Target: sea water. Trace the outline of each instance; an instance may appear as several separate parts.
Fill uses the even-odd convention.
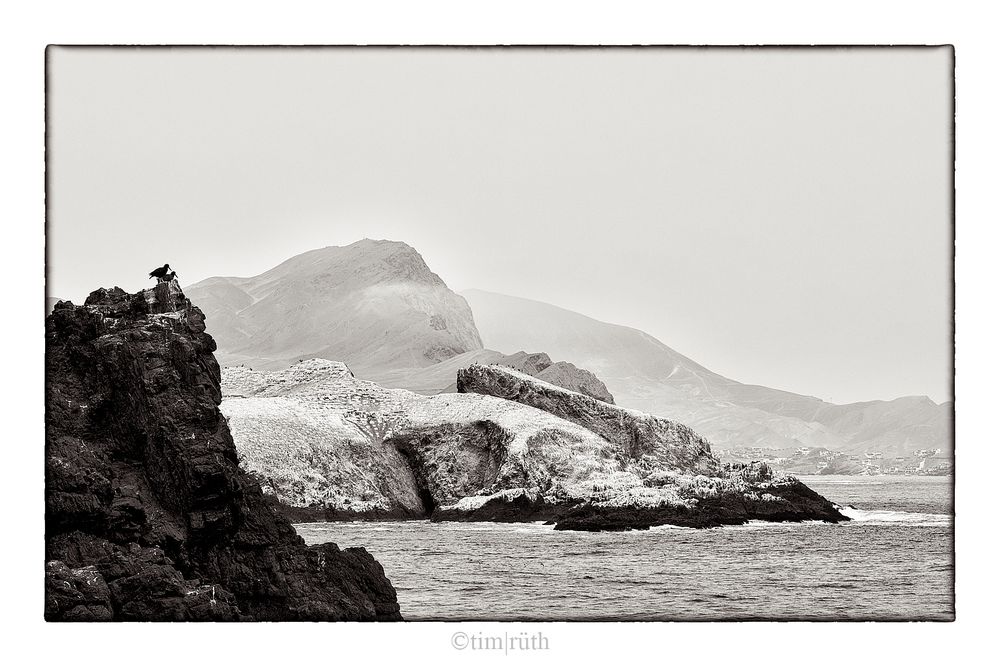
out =
[[[410,620],[948,620],[954,617],[952,480],[944,477],[871,477],[801,476],[806,484],[841,506],[853,520],[844,524],[752,522],[743,526],[702,529],[659,527],[646,531],[591,533],[555,530],[542,524],[394,522],[316,523],[295,526],[308,543],[335,542],[341,547],[362,546],[374,555],[397,590],[402,616]]]

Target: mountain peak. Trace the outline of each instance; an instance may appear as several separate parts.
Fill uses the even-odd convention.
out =
[[[412,246],[404,242],[393,240],[364,238],[343,246],[328,246],[311,252],[318,252],[328,254],[339,254],[348,253],[354,256],[378,256],[382,257],[394,255],[407,255],[422,259],[419,252]]]
[[[400,241],[363,239],[345,246],[328,246],[297,255],[252,278],[210,278],[188,288],[189,295],[204,308],[212,334],[219,344],[219,357],[224,365],[242,364],[268,370],[284,368],[300,359],[317,357],[344,361],[363,376],[383,368],[419,368],[482,347],[467,301],[450,290],[413,247]]]
[[[417,252],[412,246],[402,241],[387,239],[373,239],[366,237],[344,247],[363,246],[371,246],[394,247],[408,250],[415,253]]]
[[[254,278],[241,280],[263,279],[302,280],[330,279],[339,284],[357,279],[373,283],[415,282],[430,285],[444,285],[444,281],[431,270],[417,250],[405,242],[382,239],[378,240],[365,238],[344,246],[328,246],[298,254]]]

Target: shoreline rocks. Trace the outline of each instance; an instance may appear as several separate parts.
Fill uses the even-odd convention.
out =
[[[565,513],[556,523],[555,530],[610,531],[645,529],[660,525],[672,525],[695,528],[709,528],[730,525],[741,525],[753,520],[776,522],[797,522],[820,520],[831,524],[850,520],[827,500],[794,478],[787,478],[757,489],[755,493],[727,491],[717,497],[700,499],[694,507],[683,505],[652,508],[625,508],[584,505]]]
[[[728,525],[757,519],[774,521],[847,520],[833,505],[792,477],[777,477],[765,464],[722,464],[713,454],[709,443],[683,424],[623,408],[551,384],[501,365],[474,365],[459,372],[458,380],[465,393],[425,396],[357,379],[343,364],[313,358],[280,372],[260,372],[242,368],[226,368],[223,385],[227,398],[223,404],[247,467],[282,500],[281,513],[293,521],[389,521],[415,519],[442,521],[553,522],[562,530],[629,530],[667,523],[697,527]],[[373,442],[351,426],[351,416],[359,406],[394,424],[383,441]]]
[[[237,453],[225,419],[220,412],[220,369],[214,357],[215,341],[206,333],[203,315],[172,280],[132,295],[118,288],[96,290],[82,307],[60,301],[46,320],[46,620],[62,621],[151,620],[400,620],[395,591],[377,561],[363,548],[339,549],[334,543],[307,547],[288,521],[275,514],[257,483],[238,466]]]
[[[784,522],[820,521],[837,523],[850,520],[833,504],[798,480],[792,477],[774,478],[765,464],[756,462],[751,464],[727,466],[728,478],[702,489],[720,489],[714,493],[706,492],[692,502],[652,505],[619,505],[589,501],[579,502],[569,501],[552,503],[536,492],[520,489],[497,494],[482,500],[467,499],[450,506],[436,508],[429,518],[433,521],[491,521],[508,523],[543,521],[554,524],[555,530],[598,531],[643,530],[665,524],[694,528],[710,528],[728,525],[741,525],[753,520]],[[749,482],[744,476],[750,470],[756,478]]]

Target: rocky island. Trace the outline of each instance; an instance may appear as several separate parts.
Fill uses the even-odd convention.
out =
[[[214,357],[215,342],[205,331],[204,316],[171,280],[132,295],[118,288],[95,290],[81,307],[60,301],[46,319],[46,541],[45,618],[62,621],[149,620],[399,620],[400,614],[395,591],[377,561],[362,548],[339,549],[334,543],[307,547],[286,519],[276,514],[253,478],[239,468],[236,447],[220,410],[220,369]]]
[[[664,524],[707,527],[755,521],[847,520],[834,505],[793,477],[777,477],[765,463],[723,464],[713,455],[709,443],[683,424],[624,408],[547,382],[506,366],[474,364],[457,372],[458,392],[426,396],[357,379],[345,364],[314,358],[273,373],[241,367],[223,369],[223,407],[246,465],[296,520],[429,518],[438,521],[550,521],[560,530],[629,530]],[[355,425],[359,411],[386,425],[377,439],[364,435]]]

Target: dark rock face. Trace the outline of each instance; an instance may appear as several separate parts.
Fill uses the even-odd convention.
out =
[[[667,524],[695,528],[706,528],[727,525],[740,525],[752,520],[779,522],[797,522],[815,520],[836,523],[848,520],[833,504],[795,478],[790,477],[774,479],[770,470],[762,461],[748,464],[728,464],[723,471],[729,475],[721,484],[714,484],[711,493],[698,495],[698,503],[691,507],[685,505],[638,508],[603,507],[586,504],[562,513],[557,517],[555,530],[605,531],[642,530],[655,526]]]
[[[559,388],[535,382],[530,378],[493,366],[474,365],[458,371],[457,386],[459,393],[473,392],[510,400],[537,408],[586,428],[610,442],[620,445],[631,460],[645,456],[654,458],[657,465],[681,468],[699,473],[711,473],[718,469],[719,463],[711,453],[710,444],[686,426],[669,420],[624,409],[592,397],[564,391]],[[671,445],[668,449],[661,446],[665,441]]]
[[[539,521],[554,522],[574,505],[563,503],[549,503],[541,495],[522,492],[503,498],[493,498],[480,506],[467,510],[461,510],[454,508],[438,508],[431,517],[431,521],[497,522],[508,523],[534,522]]]
[[[433,517],[439,507],[462,497],[475,494],[482,489],[512,480],[498,480],[501,466],[506,457],[506,448],[514,436],[495,423],[484,420],[468,424],[443,424],[432,427],[408,429],[388,439],[387,444],[394,447],[404,456],[414,472],[415,483],[427,514]]]
[[[214,358],[215,342],[205,331],[204,317],[172,281],[132,295],[118,288],[93,292],[82,307],[60,301],[46,320],[46,619],[58,620],[399,620],[397,597],[379,564],[363,548],[339,549],[334,543],[307,547],[288,522],[277,515],[257,484],[238,467],[236,451],[227,425],[218,408],[221,399],[219,367]]]

